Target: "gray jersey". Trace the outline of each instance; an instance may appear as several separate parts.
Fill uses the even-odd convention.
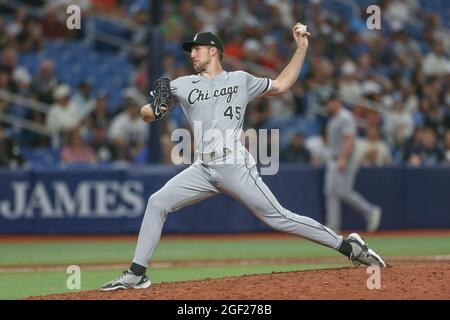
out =
[[[356,124],[354,119],[350,111],[346,110],[345,108],[341,108],[341,110],[328,121],[326,132],[330,158],[333,160],[337,160],[341,151],[345,135],[356,135]],[[355,153],[353,147],[351,158],[353,158]]]
[[[260,176],[253,158],[241,143],[241,135],[246,105],[254,98],[261,95],[271,88],[271,79],[259,78],[241,71],[235,72],[224,72],[210,79],[197,75],[181,77],[171,81],[171,91],[178,99],[188,120],[193,128],[198,152],[203,153],[218,151],[223,148],[228,148],[232,151],[229,157],[233,163],[217,161],[205,161],[203,157],[168,181],[162,188],[151,196],[148,202],[141,228],[133,262],[147,267],[159,240],[168,213],[198,202],[220,193],[225,193],[241,202],[260,219],[277,230],[291,233],[335,249],[339,248],[343,238],[324,226],[310,218],[296,214],[282,207]],[[227,138],[220,141],[205,136],[208,130],[216,130]],[[203,127],[201,131],[194,129],[199,123]]]
[[[171,81],[171,90],[173,95],[177,97],[188,120],[194,132],[194,138],[197,145],[197,152],[204,153],[220,150],[226,147],[232,150],[237,145],[241,144],[240,140],[246,107],[249,102],[269,90],[271,86],[271,80],[267,78],[258,78],[244,71],[224,72],[212,78],[207,78],[197,75],[184,76]]]

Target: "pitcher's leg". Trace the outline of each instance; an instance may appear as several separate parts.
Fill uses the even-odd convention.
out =
[[[339,199],[336,195],[332,194],[326,194],[326,212],[325,223],[327,227],[333,230],[337,231],[341,230],[341,204]]]
[[[324,189],[326,213],[325,219],[325,223],[327,227],[338,232],[341,228],[341,204],[337,190],[339,189],[339,182],[336,178],[335,169],[328,166],[325,173],[325,180]]]
[[[229,166],[219,169],[220,180],[218,187],[221,191],[230,195],[242,203],[259,218],[274,229],[297,235],[307,239],[338,250],[343,237],[338,235],[333,231],[314,220],[310,218],[296,214],[282,207],[267,186],[262,180],[259,175],[256,166],[249,168],[246,164]],[[241,177],[237,180],[235,177]]]
[[[162,229],[168,213],[179,209],[183,207],[200,201],[218,193],[218,191],[210,182],[207,172],[198,164],[195,163],[177,175],[170,180],[158,191],[149,198],[140,230],[137,245],[133,262],[144,267],[148,267],[150,259],[160,239]]]

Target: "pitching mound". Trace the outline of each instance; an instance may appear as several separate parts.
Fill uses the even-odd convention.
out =
[[[136,290],[126,290],[111,292],[103,292],[95,290],[64,294],[58,294],[28,298],[32,299],[116,299],[175,300],[243,300],[247,299],[254,300],[266,299],[273,300],[360,299],[450,299],[450,263],[418,263],[412,264],[400,263],[381,270],[380,282],[376,283],[375,274],[368,274],[368,268],[348,268],[317,270],[231,277],[216,279],[206,279],[198,281],[188,281],[168,283],[154,284],[148,289]],[[368,289],[368,282],[373,288],[380,284],[380,289]]]

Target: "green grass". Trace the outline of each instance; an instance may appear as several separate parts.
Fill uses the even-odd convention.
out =
[[[209,278],[219,278],[227,276],[236,276],[248,274],[258,274],[274,272],[282,272],[303,270],[329,268],[337,267],[340,265],[307,264],[295,265],[275,265],[253,266],[202,267],[179,268],[163,269],[155,269],[150,272],[150,276],[153,283],[193,280]],[[64,272],[42,272],[38,273],[4,273],[0,274],[0,299],[19,299],[27,297],[57,293],[75,292],[80,290],[68,290],[66,286],[66,282],[69,275]],[[89,270],[81,272],[81,290],[85,290],[98,289],[106,282],[120,275],[120,270]]]
[[[99,263],[109,263],[129,261],[133,257],[135,242],[94,242],[90,243],[82,242],[53,243],[49,242],[43,242],[41,243],[10,243],[0,244],[0,250],[1,256],[0,265],[43,265],[66,264]]]
[[[239,259],[250,258],[305,257],[338,256],[339,254],[334,251],[311,242],[299,239],[255,240],[208,240],[196,240],[162,241],[155,252],[154,261],[196,260],[205,259]],[[102,263],[114,263],[127,262],[132,259],[135,248],[135,242],[129,241],[97,242],[88,243],[84,242],[52,243],[6,243],[0,244],[0,266],[11,265],[42,265],[65,264]],[[374,238],[367,239],[371,246],[384,255],[390,256],[409,255],[425,255],[450,254],[450,237],[435,236],[427,237],[410,237],[400,238],[396,237]]]
[[[370,238],[366,239],[369,243],[369,245],[384,255],[389,256],[406,256],[429,255],[446,255],[450,254],[450,236],[430,236],[428,237],[407,237],[403,238],[391,237]]]
[[[153,261],[197,260],[204,259],[239,259],[262,258],[287,258],[339,256],[337,252],[305,240],[297,239],[227,240],[221,239],[181,240],[161,241],[156,251]],[[135,241],[122,241],[84,242],[0,243],[0,266],[15,265],[60,265],[104,263],[127,263],[131,261],[135,248]],[[16,299],[36,295],[67,292],[66,280],[69,275],[64,272],[0,273],[0,299]],[[237,275],[322,268],[336,265],[303,265],[276,265],[172,268],[151,270],[150,274],[153,283],[220,277]],[[385,256],[428,255],[439,255],[450,254],[450,236],[434,236],[412,237],[380,237],[368,238],[370,245]],[[95,289],[119,275],[119,270],[83,270],[82,275],[82,290]]]

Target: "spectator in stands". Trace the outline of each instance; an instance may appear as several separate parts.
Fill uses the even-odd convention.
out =
[[[324,165],[329,157],[329,152],[326,137],[326,133],[323,128],[320,135],[314,135],[307,138],[305,142],[305,146],[307,147],[310,152],[311,156],[311,164],[318,166]]]
[[[437,138],[435,132],[430,128],[424,128],[424,129],[420,137],[419,144],[412,149],[411,154],[409,160],[409,164],[416,166],[430,166],[437,165],[443,162],[445,158],[442,150],[439,146],[437,142]]]
[[[446,55],[444,47],[443,42],[439,40],[436,40],[433,45],[433,51],[429,53],[424,57],[423,64],[423,71],[426,76],[440,76],[445,74],[447,66],[450,61]]]
[[[38,134],[28,131],[22,132],[23,143],[34,148],[44,148],[46,149],[50,147],[51,143],[51,138],[46,135]],[[35,110],[31,110],[27,115],[27,119],[35,124],[44,128],[46,127],[46,114]]]
[[[7,131],[0,127],[0,167],[6,166],[12,169],[16,169],[23,165],[26,161],[22,158],[20,147],[17,141],[8,135]]]
[[[58,82],[54,74],[54,65],[52,61],[48,59],[41,61],[38,73],[33,80],[32,87],[32,92],[36,97],[40,101],[49,104],[53,103],[53,98],[52,96],[56,86],[57,86]]]
[[[448,165],[450,165],[450,128],[445,131],[443,141],[443,145],[444,159],[445,157],[444,163]]]
[[[431,107],[436,107],[440,105],[441,101],[440,102],[441,93],[443,93],[444,85],[443,77],[434,76],[430,76],[425,79],[425,83],[422,84],[421,93],[421,98],[429,101]]]
[[[102,91],[103,92],[100,92],[95,100],[95,105],[93,110],[91,114],[89,115],[90,119],[90,124],[95,127],[106,127],[106,129],[109,125],[110,119],[108,112],[107,101],[107,97],[106,92]]]
[[[443,104],[445,105],[444,112],[444,117],[443,124],[445,128],[450,128],[450,86],[447,86],[447,90],[445,94],[444,94],[442,98],[443,100]],[[447,83],[450,83],[450,65],[449,63],[448,79]]]
[[[269,100],[269,104],[271,109],[272,119],[278,121],[285,122],[295,117],[296,107],[294,95],[292,91],[289,91],[284,94],[279,96],[273,97]]]
[[[29,52],[31,51],[36,52],[42,49],[43,42],[41,25],[33,18],[27,18],[24,22],[23,28],[21,32],[17,35],[17,44],[19,51],[24,52]]]
[[[444,26],[448,21],[443,10],[439,12],[425,1],[392,0],[379,2],[386,22],[381,34],[368,30],[365,25],[367,15],[348,20],[335,18],[341,13],[331,11],[327,2],[313,1],[252,0],[202,1],[163,1],[165,52],[173,52],[163,60],[165,72],[175,77],[187,74],[191,67],[184,55],[177,49],[180,41],[188,34],[208,28],[216,28],[226,41],[225,57],[234,58],[229,69],[246,69],[252,72],[249,61],[273,69],[283,68],[286,57],[291,52],[290,30],[283,25],[288,20],[279,18],[288,13],[289,18],[304,16],[307,20],[308,28],[316,38],[311,47],[305,65],[306,78],[296,84],[291,91],[296,99],[292,111],[289,103],[285,114],[286,101],[281,100],[279,104],[257,101],[248,107],[247,125],[258,128],[271,127],[273,118],[290,119],[307,116],[314,119],[318,110],[310,107],[316,105],[314,97],[319,93],[329,94],[327,87],[337,86],[341,94],[348,97],[363,95],[370,100],[395,110],[383,119],[383,135],[394,148],[394,160],[404,159],[398,163],[408,163],[415,140],[411,135],[415,126],[433,127],[439,137],[444,137],[445,128],[450,128],[450,62],[447,44],[442,35],[446,36]],[[71,36],[65,25],[67,1],[27,0],[23,2],[45,9],[41,18],[31,18],[23,8],[5,14],[0,20],[0,87],[24,96],[34,97],[40,101],[52,104],[54,90],[58,83],[51,60],[43,60],[29,86],[29,73],[21,71],[17,61],[23,61],[28,64],[28,59],[17,59],[17,52],[29,55],[41,49],[43,40],[50,41],[56,38]],[[79,0],[70,4],[80,4],[82,8],[93,6],[99,11],[107,10],[114,14],[141,22],[148,19],[148,14],[142,9],[149,5],[147,0],[130,1],[108,0]],[[147,67],[145,63],[146,52],[136,45],[129,58],[133,63],[143,61],[132,82],[145,98],[148,91]],[[380,126],[380,113],[369,111],[363,103],[352,109],[365,126]],[[141,32],[134,30],[132,41],[143,43]],[[27,114],[28,120],[42,122],[42,115]],[[10,108],[10,104],[0,99],[0,109]],[[422,20],[423,24],[410,25],[410,19]],[[282,120],[278,123],[281,131],[285,130]],[[78,104],[84,106],[87,99],[82,98]],[[214,13],[206,18],[201,11]],[[167,135],[170,126],[162,128]],[[318,159],[312,151],[312,159]],[[49,53],[45,46],[43,54]],[[27,137],[26,141],[35,142]],[[422,135],[419,128],[417,135]]]
[[[4,90],[12,92],[16,92],[17,91],[17,87],[16,83],[12,80],[10,69],[4,67],[0,67],[0,90]],[[8,100],[4,99],[0,99],[0,114],[3,112],[9,111],[12,105]]]
[[[218,28],[222,21],[221,6],[220,2],[213,0],[202,0],[199,4],[195,9],[196,14],[199,18],[203,20],[204,28],[203,30],[197,30],[200,31],[207,30],[216,33],[218,32]]]
[[[393,37],[393,43],[392,48],[393,52],[402,64],[403,66],[412,70],[418,64],[422,57],[421,56],[420,46],[418,44],[413,38],[408,36],[407,32],[402,30],[403,31],[394,32]]]
[[[400,146],[413,134],[414,128],[414,124],[413,119],[411,114],[404,110],[403,103],[399,100],[394,103],[393,111],[389,113],[384,115],[384,122],[385,128],[384,128],[388,141],[395,146]]]
[[[354,62],[350,60],[346,60],[342,65],[340,71],[341,76],[339,77],[338,84],[338,88],[340,95],[345,98],[349,99],[361,96],[363,92],[362,87],[357,77],[357,68]]]
[[[22,67],[17,67],[19,68],[16,68],[12,75],[12,79],[14,82],[17,89],[17,93],[23,96],[28,96],[31,92],[31,85],[32,77],[26,68]]]
[[[226,43],[224,48],[225,54],[226,55],[237,59],[241,59],[244,57],[244,53],[243,44],[244,40],[243,35],[239,32],[232,32],[230,35],[230,39]]]
[[[243,42],[244,54],[243,59],[252,63],[259,64],[261,64],[260,58],[261,50],[261,45],[259,41],[253,38],[252,38],[245,40],[244,44]]]
[[[433,129],[436,133],[442,134],[444,130],[445,110],[437,104],[431,103],[429,99],[423,98],[420,102],[420,106],[419,110],[416,114],[416,120],[419,125],[429,127]]]
[[[2,67],[0,69],[0,89],[1,89],[12,92],[17,92],[17,85],[14,80],[13,81],[12,75],[9,69]],[[1,101],[4,102],[8,102],[6,101]]]
[[[8,34],[11,38],[15,38],[23,31],[25,22],[27,18],[28,13],[26,7],[22,6],[16,10],[13,20],[9,22],[6,28]]]
[[[79,122],[79,118],[78,116],[69,105],[70,96],[71,92],[70,87],[66,84],[59,84],[54,90],[53,98],[55,102],[54,103],[49,110],[46,123],[48,129],[52,136],[52,148],[60,148],[62,141],[62,135],[69,131],[73,129],[77,126]]]
[[[311,161],[311,155],[308,149],[305,147],[303,134],[300,132],[295,132],[292,136],[289,145],[281,151],[280,160],[285,162],[309,164]]]
[[[2,51],[0,65],[1,69],[8,72],[12,75],[17,67],[17,52],[15,48],[11,46],[8,46]]]
[[[140,64],[134,76],[133,84],[137,90],[141,93],[141,95],[145,97],[148,96],[150,85],[149,87],[148,70],[148,62],[145,58]],[[170,76],[169,79],[175,79]],[[166,70],[165,67],[162,69]],[[165,60],[165,56],[164,54],[164,58]]]
[[[398,164],[407,164],[412,153],[412,151],[419,147],[420,142],[422,138],[422,134],[425,128],[420,126],[415,128],[413,135],[409,138],[401,145],[393,148],[393,156],[395,159],[394,161]]]
[[[285,63],[279,53],[276,39],[274,36],[266,35],[263,39],[262,43],[263,47],[263,54],[260,59],[260,64],[265,67],[269,68],[275,71],[280,72],[284,69]]]
[[[9,160],[10,162],[12,152],[11,151],[11,147],[12,143],[11,139],[8,138],[7,135],[6,131],[1,127],[0,128],[0,167],[7,166],[9,165]]]
[[[70,30],[67,28],[66,23],[67,15],[65,10],[62,10],[67,7],[60,3],[48,3],[44,9],[43,14],[41,21],[42,32],[44,37],[50,39],[59,39],[64,38],[68,36]]]
[[[359,33],[355,31],[350,30],[350,31],[351,32],[346,35],[347,40],[346,41],[348,44],[346,48],[347,48],[347,53],[351,58],[353,60],[357,60],[357,59],[361,54],[368,53],[369,51],[368,46],[363,40]]]
[[[91,127],[91,136],[92,136],[90,144],[95,151],[97,158],[99,162],[107,163],[118,157],[114,153],[114,147],[110,143],[107,138],[108,128],[102,125],[98,126]]]
[[[6,47],[11,40],[6,30],[5,22],[3,18],[3,17],[0,16],[0,50],[1,50]]]
[[[266,98],[256,100],[254,103],[249,104],[248,109],[249,114],[246,118],[246,128],[253,128],[256,130],[267,128],[267,124],[269,123],[272,113],[270,106]]]
[[[75,130],[70,130],[67,134],[67,142],[62,149],[60,156],[61,162],[66,163],[96,163],[96,157],[95,152],[92,147],[91,147],[83,141],[78,130],[74,129]]]
[[[418,109],[419,103],[419,99],[415,91],[416,91],[416,85],[414,84],[409,84],[404,87],[401,94],[402,94],[402,102],[406,111],[411,114],[414,114]]]
[[[359,154],[360,154],[359,159],[360,164],[364,166],[382,166],[387,165],[391,163],[391,159],[389,147],[385,141],[381,140],[379,129],[374,126],[372,126],[367,129],[365,138],[360,140],[357,145],[357,149]]]
[[[115,149],[118,160],[132,160],[146,144],[148,140],[149,129],[146,123],[142,121],[139,115],[140,107],[143,105],[142,100],[135,88],[129,88],[124,91],[124,104],[125,110],[120,113],[115,117],[113,119],[108,130],[108,137]]]
[[[70,100],[69,104],[73,111],[73,112],[77,114],[80,120],[85,118],[93,111],[95,104],[95,98],[92,94],[92,85],[89,80],[85,79],[80,82],[78,89],[78,91],[73,94]]]
[[[164,54],[163,61],[162,60],[163,68],[164,72],[163,77],[167,77],[170,79],[174,79],[175,74],[176,70],[176,62],[175,57],[171,52],[167,52],[169,53]],[[148,90],[148,86],[147,85],[146,91]],[[148,73],[147,69],[146,72],[144,73]],[[147,67],[147,64],[144,65]]]
[[[192,0],[187,0],[183,1],[180,1],[178,13],[179,14],[180,24],[181,25],[185,27],[185,34],[190,34],[194,33],[194,32],[191,27],[192,27],[192,22],[195,18],[195,14],[194,5]]]
[[[417,0],[393,0],[388,2],[385,10],[386,19],[391,29],[396,30],[400,30],[404,28],[408,22],[411,17],[414,16],[419,7],[419,4]]]
[[[113,148],[107,139],[107,135],[110,118],[107,111],[107,97],[105,93],[101,91],[96,99],[95,107],[93,111],[90,115],[90,131],[91,141],[90,143],[96,152],[97,158],[99,162],[107,162],[111,161],[115,156],[113,153]]]
[[[310,66],[310,70],[308,72],[306,81],[309,88],[320,91],[325,96],[329,94],[329,90],[322,92],[323,91],[320,87],[316,89],[317,86],[324,86],[333,87],[333,81],[334,67],[332,63],[329,59],[325,58],[317,57],[318,58],[313,58]]]
[[[146,24],[149,19],[148,20],[150,2],[146,0],[133,0],[129,6],[127,11],[128,17],[132,19],[135,22],[139,24]]]

